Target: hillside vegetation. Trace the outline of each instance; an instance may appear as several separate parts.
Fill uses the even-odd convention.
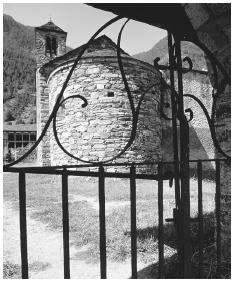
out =
[[[3,17],[3,104],[4,102],[3,108],[4,112],[3,115],[4,121],[17,120],[18,123],[35,123],[36,119],[35,76],[36,67],[35,50],[35,40],[34,27],[26,26],[21,24],[14,20],[11,16],[4,14]],[[67,51],[71,50],[71,48],[67,46]]]
[[[152,65],[155,63],[153,63],[155,58],[159,57],[161,58],[160,63],[161,64],[167,65],[168,63],[168,41],[166,36],[153,46],[150,50],[136,54],[133,57],[139,60],[144,61]],[[204,54],[201,49],[192,43],[184,41],[181,44],[182,57],[183,59],[186,55],[190,57],[193,63],[193,68],[197,70],[205,70],[207,69]],[[188,67],[185,64],[184,67]]]
[[[17,22],[11,17],[7,15],[3,15],[3,91],[4,113],[4,121],[15,120],[21,120],[21,116],[26,106],[31,105],[32,107],[32,112],[28,114],[32,116],[32,114],[35,110],[35,96],[31,95],[35,93],[35,74],[36,64],[34,52],[34,27],[25,26]],[[25,122],[35,122],[34,114],[31,120]]]

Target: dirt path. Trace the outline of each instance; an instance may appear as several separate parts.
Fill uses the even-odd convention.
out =
[[[90,207],[98,212],[99,210],[99,203],[97,199],[93,197],[84,196],[80,194],[69,194],[69,203],[78,202],[83,202],[87,203]],[[113,210],[117,208],[126,206],[130,206],[130,201],[123,201],[119,200],[121,201],[106,201],[105,204],[105,211],[106,215],[108,215],[113,212]],[[138,200],[137,203],[137,205],[145,203],[147,203],[147,200]]]
[[[45,225],[40,222],[33,219],[28,216],[27,218],[28,240],[28,257],[30,268],[29,267],[30,278],[40,279],[63,278],[63,254],[62,233],[49,230]],[[4,247],[3,251],[4,257],[4,262],[8,261],[20,265],[19,218],[18,211],[14,210],[9,202],[4,202],[4,231],[3,235]],[[100,271],[99,264],[90,264],[78,259],[76,255],[80,250],[76,249],[71,245],[70,252],[71,278],[77,278],[100,279]],[[130,261],[122,263],[107,261],[108,278],[129,278],[131,274],[131,266]],[[138,261],[138,271],[149,265],[150,263],[145,264]]]

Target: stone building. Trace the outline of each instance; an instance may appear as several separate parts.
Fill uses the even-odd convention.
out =
[[[132,112],[119,68],[117,59],[116,46],[107,36],[103,35],[93,41],[89,48],[82,57],[73,74],[64,93],[64,99],[74,95],[82,95],[88,102],[87,107],[82,108],[83,101],[79,98],[72,98],[65,101],[58,111],[56,120],[58,137],[62,145],[68,152],[84,161],[100,161],[109,160],[118,154],[124,148],[130,137],[132,126]],[[135,108],[138,106],[140,96],[145,92],[147,92],[141,105],[135,141],[129,149],[116,161],[120,162],[129,161],[157,161],[161,159],[161,122],[159,112],[160,86],[161,74],[151,65],[133,58],[121,50],[123,66],[131,91]],[[35,29],[36,35],[37,69],[36,77],[37,97],[37,131],[39,135],[47,121],[69,71],[83,46],[66,53],[66,33],[51,22]],[[38,150],[38,160],[41,165],[75,164],[81,163],[65,154],[59,147],[54,138],[52,126],[41,143]]]
[[[57,113],[57,127],[58,137],[64,148],[73,155],[85,161],[96,161],[108,160],[115,156],[124,148],[130,136],[132,124],[132,115],[127,95],[120,72],[117,61],[116,45],[105,35],[94,40],[79,62],[72,76],[64,93],[64,99],[70,96],[79,94],[86,98],[89,106],[82,108],[83,101],[78,98],[67,99]],[[168,85],[164,85],[164,81],[169,82],[169,72],[159,73],[151,64],[135,59],[122,50],[121,51],[125,74],[132,92],[135,107],[141,94],[153,84],[158,84],[148,91],[142,104],[139,117],[137,134],[134,144],[116,161],[157,161],[162,158],[166,161],[173,161],[172,130],[172,124],[161,118],[159,111],[161,91],[168,94],[164,98],[170,97]],[[78,55],[84,46],[75,49],[66,53],[66,38],[67,34],[53,23],[49,22],[45,25],[36,28],[37,72],[36,76],[37,94],[37,131],[39,135],[47,121],[69,71]],[[185,108],[191,107],[195,114],[190,126],[190,159],[205,159],[214,158],[215,152],[207,122],[200,107],[190,99],[185,99]],[[206,62],[203,53],[191,44],[188,49],[192,48],[194,54],[192,71],[184,75],[184,93],[192,93],[202,101],[211,115],[212,99],[212,86],[208,75]],[[54,138],[52,126],[41,143],[38,150],[38,162],[43,165],[70,164],[81,163],[66,155],[59,147]],[[214,171],[213,163],[205,163],[204,171]],[[168,63],[167,54],[160,63],[164,65]]]

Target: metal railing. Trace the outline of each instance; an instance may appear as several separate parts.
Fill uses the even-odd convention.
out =
[[[81,165],[69,166],[59,166],[49,168],[41,167],[20,167],[16,168],[10,167],[5,167],[3,172],[14,172],[19,174],[19,198],[20,220],[21,267],[22,273],[22,278],[25,279],[29,278],[28,267],[27,235],[26,194],[26,174],[40,174],[61,175],[62,179],[62,213],[63,235],[64,274],[65,279],[70,279],[70,259],[69,236],[69,222],[68,189],[68,176],[85,176],[98,178],[99,212],[99,226],[100,248],[100,275],[102,279],[107,278],[106,232],[105,197],[105,178],[130,179],[130,185],[131,235],[131,278],[138,278],[137,261],[137,235],[136,212],[136,180],[140,179],[149,180],[154,180],[158,181],[158,236],[159,273],[159,278],[165,278],[164,243],[165,239],[164,234],[163,203],[164,199],[163,190],[163,181],[166,180],[168,175],[163,173],[165,165],[170,164],[169,162],[162,162],[157,164],[158,174],[140,174],[136,173],[136,167],[140,165],[148,164],[150,163],[117,163],[116,166],[127,167],[130,172],[106,172],[106,167],[111,165],[104,164],[99,166],[86,166],[89,168],[93,167],[98,169],[98,171],[83,171],[79,170],[85,166]],[[203,278],[203,251],[204,247],[203,242],[203,188],[203,179],[202,175],[204,162],[215,162],[216,172],[215,182],[216,184],[215,210],[216,226],[216,261],[217,271],[216,269],[217,278],[221,273],[221,208],[220,204],[221,194],[220,172],[222,163],[227,161],[224,159],[213,159],[211,160],[192,160],[191,163],[196,163],[197,167],[198,197],[198,217],[190,220],[198,223],[198,247],[199,261],[198,270],[199,278]],[[175,225],[179,225],[178,218],[174,215],[174,219],[165,219],[169,222],[173,221]]]

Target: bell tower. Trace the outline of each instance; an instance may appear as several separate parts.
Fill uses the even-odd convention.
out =
[[[43,65],[56,57],[60,56],[66,53],[66,41],[67,33],[57,26],[50,20],[49,22],[44,25],[35,28],[35,38],[36,56],[37,68],[41,67]]]
[[[36,98],[37,120],[37,138],[39,137],[44,127],[47,122],[49,115],[49,91],[47,83],[47,77],[42,66],[49,62],[55,58],[64,55],[66,52],[66,41],[67,33],[57,26],[50,20],[49,22],[44,25],[35,28],[35,36],[36,58],[37,67],[36,72]],[[50,166],[50,137],[47,131],[44,138],[40,144],[37,149],[37,156],[38,164],[42,166]]]

